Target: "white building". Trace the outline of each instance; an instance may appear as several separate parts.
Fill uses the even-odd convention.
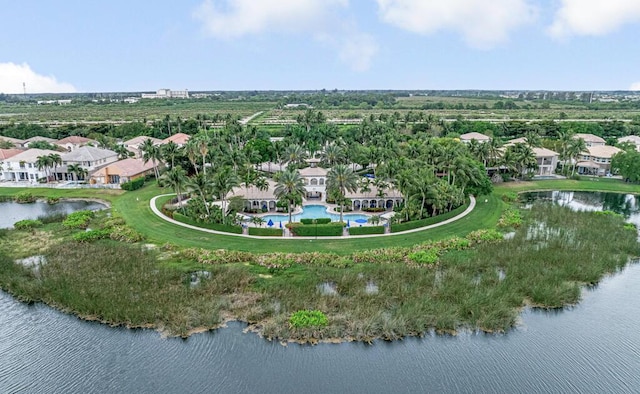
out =
[[[317,166],[320,161],[319,159],[309,159],[305,161],[311,166],[298,171],[302,178],[307,192],[305,197],[308,199],[326,200],[326,181],[328,170],[318,167]]]
[[[53,154],[60,154],[56,151],[36,149],[29,149],[4,160],[3,164],[2,179],[6,181],[23,182],[35,182],[42,178],[46,178],[48,169],[38,169],[37,162],[39,156],[47,156]]]
[[[637,151],[640,151],[640,136],[631,135],[630,136],[626,136],[624,137],[618,138],[618,142],[619,144],[626,143],[630,143],[635,145]]]
[[[470,140],[475,140],[481,143],[488,142],[492,139],[488,136],[481,133],[473,132],[469,133],[468,133],[460,135],[460,141],[464,143],[469,143],[472,141]]]
[[[577,133],[572,137],[575,139],[583,139],[587,147],[598,146],[604,146],[606,142],[603,138],[596,136],[592,134]]]
[[[154,99],[175,98],[181,98],[185,99],[189,98],[188,90],[178,91],[173,91],[169,89],[158,89],[155,94],[151,94],[143,93],[140,98],[147,99]]]
[[[611,146],[599,146],[592,146],[587,148],[587,151],[582,153],[581,161],[576,164],[579,174],[603,176],[610,173],[611,165],[611,160],[614,155],[622,151],[621,149]]]
[[[118,154],[115,152],[110,150],[97,148],[89,146],[84,146],[69,152],[61,155],[63,162],[63,168],[60,168],[61,172],[66,172],[66,166],[73,164],[79,165],[91,172],[100,167],[118,160]]]

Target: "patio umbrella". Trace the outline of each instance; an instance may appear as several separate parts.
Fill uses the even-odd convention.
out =
[[[367,220],[365,219],[357,219],[354,221],[361,224],[366,223],[367,223]]]
[[[350,226],[350,222],[348,219],[347,222],[346,227],[349,228]]]
[[[282,223],[280,220],[279,224],[279,228],[282,229]]]
[[[272,220],[273,219],[269,219],[268,223],[266,224],[270,227],[271,227],[275,224],[274,223]]]

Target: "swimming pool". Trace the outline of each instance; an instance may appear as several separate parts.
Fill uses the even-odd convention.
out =
[[[321,205],[305,205],[303,208],[303,212],[292,216],[292,222],[298,222],[302,219],[326,218],[329,217],[333,221],[339,221],[339,214],[328,213],[325,206]],[[262,218],[268,223],[270,219],[276,226],[279,222],[288,223],[288,214],[279,214],[277,215],[266,215]],[[370,216],[361,214],[343,214],[343,221],[349,221],[353,222],[358,219],[367,220]]]

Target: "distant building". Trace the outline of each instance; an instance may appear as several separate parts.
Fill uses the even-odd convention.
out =
[[[635,145],[636,146],[636,150],[640,151],[640,136],[631,135],[630,136],[626,136],[624,137],[618,138],[618,142],[619,144],[626,143],[630,143]]]
[[[162,140],[160,144],[166,144],[170,142],[174,142],[176,144],[181,147],[185,145],[190,138],[190,135],[189,135],[182,133],[177,133],[163,140]]]
[[[152,141],[153,145],[158,145],[162,144],[162,140],[156,138],[145,136],[138,136],[123,142],[123,146],[128,150],[133,153],[136,158],[141,158],[143,154],[141,147],[144,142],[148,139]]]
[[[587,147],[598,146],[604,146],[606,142],[603,138],[590,134],[577,133],[572,137],[575,139],[583,139]]]
[[[62,139],[54,143],[70,152],[84,146],[91,145],[95,145],[96,141],[90,139],[85,137],[77,136],[70,136]]]
[[[481,143],[488,142],[492,139],[488,136],[481,133],[475,132],[470,132],[472,133],[468,133],[460,135],[460,141],[464,143],[468,143],[472,141],[470,140],[475,140]]]
[[[158,89],[155,94],[151,94],[143,93],[140,98],[147,99],[155,99],[176,98],[181,98],[185,99],[189,98],[188,90],[178,91],[173,91],[169,89]]]

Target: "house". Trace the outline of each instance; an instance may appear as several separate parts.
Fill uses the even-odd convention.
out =
[[[492,139],[490,137],[481,133],[475,132],[470,132],[472,133],[468,133],[460,135],[460,141],[464,143],[469,143],[473,140],[475,140],[482,143],[487,142],[488,142]]]
[[[143,93],[140,98],[147,99],[151,99],[174,98],[179,98],[188,99],[189,95],[188,90],[178,91],[174,91],[164,88],[166,89],[158,89],[155,94],[151,93]]]
[[[140,136],[124,141],[122,145],[128,150],[133,153],[134,153],[134,157],[138,158],[142,158],[143,153],[140,148],[144,142],[148,139],[150,139],[154,145],[158,145],[162,143],[162,140],[156,138],[145,136]]]
[[[21,147],[24,142],[24,140],[22,140],[14,138],[2,136],[0,136],[0,142],[5,142],[11,144],[16,148]]]
[[[34,142],[46,142],[53,145],[59,142],[55,139],[46,137],[37,136],[29,138],[23,141],[22,146],[22,147],[27,148],[29,148],[29,145]]]
[[[18,149],[12,148],[10,149],[0,149],[0,180],[4,180],[4,170],[8,168],[9,164],[4,162],[7,160],[12,157],[24,152],[25,151]]]
[[[306,198],[311,199],[317,199],[324,200],[326,197],[326,181],[328,170],[317,166],[320,161],[319,159],[309,159],[305,161],[311,166],[298,171],[301,176],[304,184],[307,191]]]
[[[180,147],[184,146],[186,143],[191,137],[192,136],[182,133],[177,133],[161,141],[161,144],[166,144],[170,142],[174,142],[176,144]]]
[[[575,139],[583,139],[587,147],[598,146],[604,146],[606,142],[603,138],[590,134],[577,133],[572,137]]]
[[[611,146],[602,146],[598,145],[596,146],[587,147],[587,151],[582,153],[581,159],[582,160],[575,164],[579,174],[603,176],[610,173],[611,165],[611,158],[616,154],[623,151],[621,149]]]
[[[534,147],[532,149],[535,155],[537,161],[538,167],[538,171],[533,175],[544,176],[553,175],[557,167],[559,154],[551,150],[543,148]]]
[[[630,143],[636,146],[636,150],[640,151],[640,136],[631,135],[629,136],[622,137],[617,140],[619,144],[628,143]]]
[[[249,188],[240,186],[233,188],[230,193],[227,194],[226,201],[233,197],[242,197],[245,203],[245,207],[244,208],[245,212],[274,211],[276,210],[276,205],[278,200],[275,194],[275,189],[277,185],[273,180],[267,180],[268,184],[268,189],[262,190],[255,186],[251,185]]]
[[[59,152],[51,150],[33,149],[29,149],[4,159],[3,164],[2,179],[6,181],[23,182],[34,182],[47,177],[49,169],[45,168],[38,169],[37,161],[39,156],[47,156],[53,154],[59,154]]]
[[[100,184],[121,184],[154,173],[154,166],[152,160],[145,163],[142,159],[128,158],[107,165],[96,170],[91,176],[91,183]]]
[[[97,142],[88,138],[79,136],[69,136],[58,141],[55,143],[70,152],[81,147],[89,145],[97,145]]]
[[[372,182],[366,190],[358,189],[353,192],[346,191],[345,197],[351,200],[351,208],[355,211],[368,208],[379,208],[390,209],[400,204],[403,200],[402,194],[397,190],[392,188],[381,190],[379,190]]]

